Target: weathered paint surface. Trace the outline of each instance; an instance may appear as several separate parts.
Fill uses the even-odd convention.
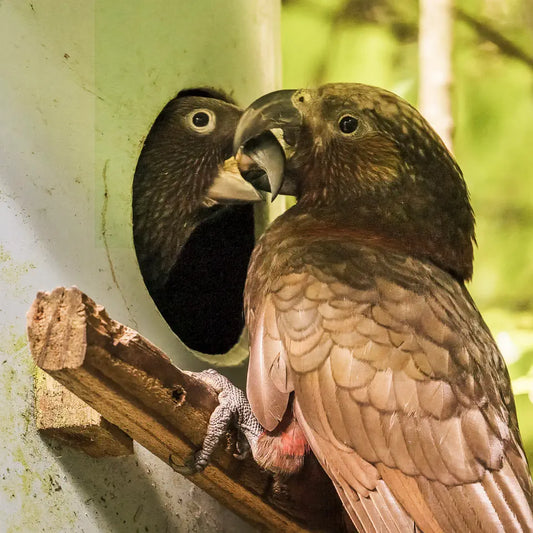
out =
[[[279,2],[270,0],[219,2],[207,0],[169,2],[162,0],[67,2],[4,0],[0,2],[0,214],[0,390],[0,531],[170,532],[249,531],[248,526],[138,446],[134,457],[96,460],[38,437],[33,422],[33,367],[25,340],[25,314],[37,291],[75,284],[108,308],[112,317],[136,328],[166,351],[183,368],[198,369],[205,365],[186,352],[159,315],[142,282],[131,241],[131,180],[143,139],[160,109],[180,88],[213,84],[231,92],[243,104],[279,86],[278,65]]]

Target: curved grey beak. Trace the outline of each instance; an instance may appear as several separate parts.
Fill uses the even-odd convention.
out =
[[[284,188],[285,155],[284,150],[270,130],[279,128],[284,132],[289,128],[298,128],[302,122],[302,117],[299,111],[294,107],[292,99],[295,90],[282,90],[270,93],[261,97],[251,104],[243,114],[236,129],[234,140],[234,151],[237,155],[238,164],[244,178],[249,181],[260,190],[270,190],[273,200],[279,193],[288,194],[295,194],[294,184],[287,184]],[[253,172],[254,168],[260,172]]]
[[[286,158],[283,149],[275,136],[269,130],[246,142],[244,146],[239,149],[235,158],[237,162],[239,170],[243,178],[258,190],[272,192],[272,202],[279,192],[284,182],[284,174]],[[284,191],[285,195],[290,193]]]

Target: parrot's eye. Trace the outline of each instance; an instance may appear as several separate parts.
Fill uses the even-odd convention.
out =
[[[343,134],[350,134],[354,132],[358,127],[359,121],[354,117],[349,115],[345,115],[340,118],[338,124],[339,128]]]
[[[209,133],[214,130],[215,124],[215,116],[213,112],[207,109],[196,109],[187,115],[187,121],[193,130],[199,133]]]
[[[203,112],[198,112],[193,115],[192,120],[194,125],[198,127],[204,127],[208,125],[209,121],[209,116],[207,113]]]

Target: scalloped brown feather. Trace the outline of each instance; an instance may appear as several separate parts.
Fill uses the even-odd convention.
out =
[[[533,528],[530,477],[521,447],[509,380],[500,352],[463,285],[431,263],[359,242],[341,242],[337,240],[303,240],[298,229],[290,230],[279,221],[255,253],[251,268],[257,277],[248,282],[249,305],[262,298],[261,316],[269,319],[252,321],[252,364],[265,365],[253,387],[282,392],[275,383],[290,383],[296,398],[296,415],[314,452],[333,481],[355,524],[365,531],[404,531],[409,521],[424,531],[510,531],[526,531]],[[266,327],[270,336],[263,343],[263,357],[254,360],[256,338]],[[269,261],[273,241],[283,233],[283,245],[276,248],[274,261]],[[273,352],[267,348],[273,337],[277,343]],[[270,392],[262,398],[266,409]],[[275,375],[282,367],[283,381]]]

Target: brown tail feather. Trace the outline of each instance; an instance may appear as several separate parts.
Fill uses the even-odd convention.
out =
[[[317,436],[296,409],[295,411],[299,422],[304,430],[310,446],[323,467],[333,481],[345,508],[355,525],[361,533],[379,532],[400,533],[414,530],[415,524],[377,474],[373,483],[373,489],[366,488],[357,483],[365,492],[361,496],[353,487],[350,481],[354,476],[353,472],[362,472],[367,465],[370,470],[374,468],[354,452],[341,451],[330,442]]]
[[[356,512],[357,502],[355,502],[353,506],[344,489],[338,483],[334,482],[334,485],[345,509],[353,523],[359,532],[372,532],[372,523],[365,510],[362,508]],[[353,494],[358,498],[356,493]]]
[[[345,447],[340,448],[330,441],[317,435],[306,422],[297,404],[295,413],[317,458],[334,483],[338,493],[351,519],[361,532],[382,532],[395,533],[419,529],[425,533],[455,533],[459,531],[467,533],[494,533],[509,532],[524,533],[533,531],[533,505],[531,495],[531,484],[528,477],[519,469],[526,462],[514,459],[510,450],[500,471],[486,471],[482,480],[474,483],[451,486],[419,476],[409,476],[396,469],[380,464],[374,466],[361,458],[356,452]],[[366,474],[363,483],[360,476],[362,472]]]
[[[418,487],[415,479],[400,472],[399,470],[390,468],[383,465],[379,465],[378,469],[388,487],[402,506],[406,509],[408,514],[414,519],[418,527],[425,533],[442,533],[443,528],[436,519],[426,500]]]
[[[515,472],[508,461],[505,461],[503,468],[497,472],[487,473],[486,478],[491,476],[499,491],[492,492],[491,504],[496,511],[508,505],[514,517],[515,526],[517,531],[529,532],[533,531],[533,502],[530,495],[523,490],[519,482],[520,481]],[[485,485],[488,481],[483,480]]]
[[[419,526],[426,533],[430,531],[490,533],[509,532],[525,533],[533,531],[533,515],[530,501],[520,485],[519,480],[507,460],[499,472],[487,472],[481,482],[454,486],[446,486],[436,481],[430,481],[422,477],[416,478],[409,477],[397,470],[380,465],[379,470],[387,484]],[[430,529],[426,522],[431,519],[437,523],[439,529]]]
[[[496,483],[493,475],[486,475],[483,481],[482,485],[488,497],[495,512],[505,531],[514,531],[515,516],[505,498],[501,498],[501,491],[497,483]]]

